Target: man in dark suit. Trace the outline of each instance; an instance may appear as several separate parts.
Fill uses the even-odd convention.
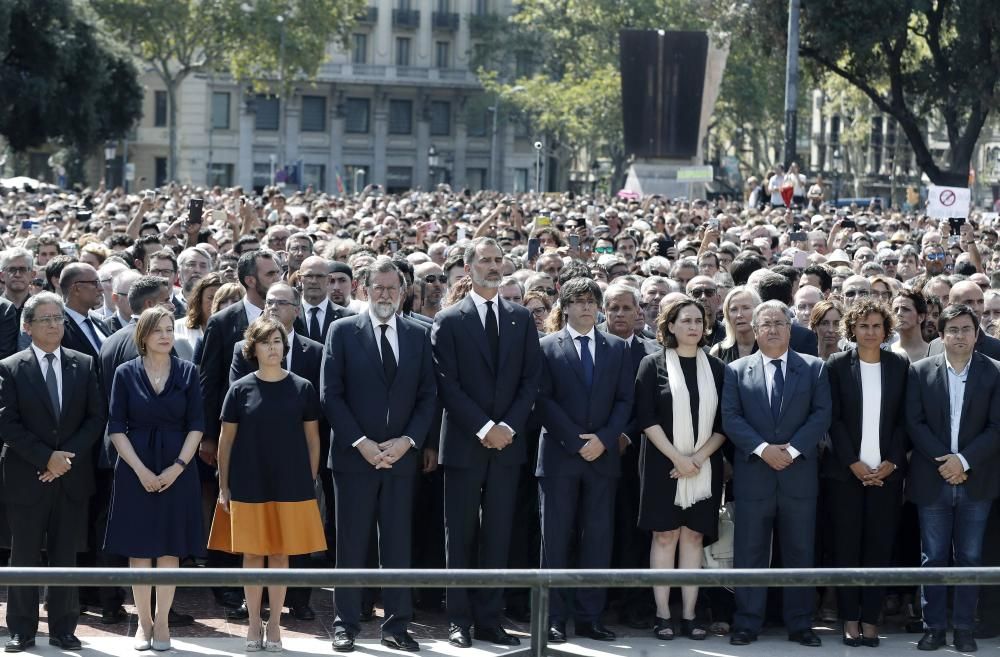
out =
[[[621,471],[615,497],[615,537],[612,567],[625,569],[632,568],[648,568],[651,534],[637,527],[640,495],[639,468],[639,455],[642,430],[634,413],[634,407],[618,444],[621,455]],[[634,331],[635,318],[642,317],[639,294],[634,288],[616,283],[609,286],[604,293],[604,313],[607,319],[607,332],[624,340],[631,369],[630,374],[633,384],[643,357],[658,351],[659,343],[639,337]],[[635,629],[649,629],[653,605],[651,587],[620,589],[619,615],[622,623]]]
[[[906,493],[918,509],[923,567],[947,567],[953,557],[955,567],[981,566],[983,541],[990,509],[1000,490],[996,471],[1000,461],[1000,373],[997,362],[974,349],[981,330],[977,316],[968,305],[950,305],[942,311],[937,324],[945,352],[919,361],[910,367],[907,389],[907,425],[913,447]],[[951,619],[955,647],[960,653],[977,650],[974,635],[977,605],[977,586],[955,587]],[[934,650],[946,644],[947,613],[946,586],[923,586],[923,610],[926,632],[917,645],[922,650]]]
[[[302,309],[295,320],[295,330],[298,334],[306,336],[315,341],[324,344],[329,327],[334,321],[355,313],[332,302],[328,293],[333,264],[328,260],[320,256],[310,256],[305,259],[299,269],[299,283],[302,293]],[[340,263],[335,263],[338,267],[347,268],[349,277],[350,268]]]
[[[99,355],[101,347],[111,332],[102,320],[92,316],[91,311],[97,304],[101,293],[101,287],[97,271],[91,266],[84,263],[70,263],[62,270],[59,281],[61,294],[65,302],[65,325],[62,346],[87,355],[95,360],[95,365],[99,364]]]
[[[295,319],[300,313],[301,299],[299,291],[283,282],[276,282],[267,290],[263,314],[276,320],[283,325],[288,335],[289,350],[285,358],[285,369],[303,377],[319,389],[323,346],[297,332],[294,326]],[[312,588],[308,587],[293,587],[288,589],[285,602],[294,618],[301,620],[315,620],[315,613],[310,604]],[[230,384],[258,369],[257,361],[248,361],[243,354],[244,341],[234,344],[229,377]],[[332,499],[332,484],[328,465],[321,458],[320,475],[328,505]],[[322,420],[320,429],[321,455],[329,452],[329,429],[326,422]],[[310,560],[309,555],[296,555],[291,557],[290,565],[294,568],[309,568]]]
[[[948,299],[949,305],[964,305],[969,306],[976,316],[981,318],[985,307],[984,293],[978,285],[971,281],[960,281],[951,288]],[[975,345],[974,350],[1000,362],[1000,340],[987,334],[984,330],[979,330]],[[944,344],[941,337],[937,337],[930,344],[928,353],[931,357],[945,352]]]
[[[512,305],[499,298],[503,253],[493,239],[477,237],[465,251],[465,268],[472,278],[473,289],[462,302],[445,309],[436,316],[432,336],[440,396],[445,409],[441,432],[440,463],[444,466],[445,516],[447,531],[447,564],[449,568],[506,568],[520,465],[527,459],[523,433],[538,390],[540,371],[539,337],[531,315],[524,307]],[[477,639],[504,645],[520,644],[500,626],[504,592],[500,589],[470,590],[452,587],[446,592],[450,643],[463,648],[471,645],[470,626],[475,622]]]
[[[763,302],[774,300],[778,301],[787,306],[791,306],[793,300],[792,285],[788,278],[777,273],[766,270],[759,270],[751,274],[747,284],[755,289]],[[818,356],[818,339],[815,333],[806,327],[793,323],[790,328],[790,339],[789,348],[794,352],[805,355]]]
[[[43,547],[50,567],[76,567],[76,552],[86,536],[87,504],[94,491],[93,448],[103,432],[107,415],[96,366],[89,356],[60,347],[64,332],[63,303],[55,294],[42,292],[26,301],[22,315],[25,330],[32,338],[32,347],[0,361],[0,433],[4,441],[3,476],[6,489],[6,511],[11,530],[11,567],[39,567]],[[8,588],[7,624],[11,634],[4,651],[19,652],[34,646],[38,623],[38,586]],[[49,643],[63,650],[79,650],[82,645],[74,634],[80,609],[75,587],[51,587],[48,598]]]
[[[610,565],[614,527],[614,499],[620,467],[621,440],[632,412],[634,370],[623,339],[594,330],[601,301],[601,289],[593,279],[580,277],[568,281],[560,287],[560,307],[567,321],[564,329],[540,340],[544,368],[536,404],[542,425],[536,474],[539,479],[542,543],[542,568],[568,568],[571,547],[578,542],[579,568],[604,569]],[[573,613],[576,635],[606,642],[616,637],[600,621],[605,601],[605,589],[577,589],[574,596],[572,591],[556,591],[551,600],[548,635],[550,643],[566,642],[566,619]]]
[[[722,418],[726,435],[734,445],[734,496],[737,500],[734,545],[736,568],[767,568],[773,532],[776,527],[784,567],[808,568],[813,566],[816,501],[818,490],[818,443],[830,427],[832,403],[828,375],[821,360],[791,351],[789,343],[793,314],[786,304],[771,300],[755,308],[752,324],[760,351],[727,365],[722,403]],[[745,645],[756,640],[765,618],[766,588],[746,587],[736,589],[736,610],[730,644]],[[784,620],[789,640],[808,646],[820,646],[820,639],[811,629],[814,590],[802,588],[783,591]]]
[[[0,297],[0,359],[5,358],[11,355],[17,351],[18,341],[18,337],[20,330],[18,323],[18,310],[14,304],[5,298]]]
[[[246,291],[246,297],[213,315],[207,322],[201,348],[201,359],[199,363],[199,374],[204,400],[206,429],[199,450],[199,457],[210,467],[215,468],[222,404],[229,387],[229,376],[234,345],[243,339],[246,327],[262,313],[267,289],[280,278],[281,272],[274,253],[264,250],[244,252],[237,263],[238,280]],[[237,588],[221,589],[213,589],[219,603],[225,607],[239,610],[238,615],[244,615],[242,592]],[[237,563],[227,555],[209,550],[209,566]]]
[[[377,521],[379,565],[385,568],[409,568],[411,564],[411,531],[412,503],[422,446],[434,422],[436,391],[430,342],[425,329],[397,315],[406,279],[389,259],[382,258],[373,263],[366,286],[370,303],[368,312],[334,322],[328,335],[323,361],[321,400],[334,434],[331,455],[337,502],[337,567],[342,568],[365,568],[373,524]],[[411,594],[408,589],[384,589],[385,620],[381,628],[381,644],[397,650],[416,651],[419,647],[406,630],[412,617]],[[354,637],[360,632],[361,590],[339,586],[334,593],[337,610],[333,646],[338,653],[354,650]]]

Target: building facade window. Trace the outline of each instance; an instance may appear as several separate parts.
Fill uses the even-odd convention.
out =
[[[390,100],[389,105],[389,121],[388,130],[389,134],[400,135],[408,135],[412,134],[412,125],[413,119],[412,104],[412,100]]]
[[[234,171],[234,165],[230,163],[221,163],[213,162],[209,168],[208,181],[209,186],[231,187],[233,185]]]
[[[167,181],[167,166],[168,158],[164,157],[156,157],[154,160],[154,187],[161,187],[165,185]]]
[[[451,103],[447,101],[432,101],[430,104],[430,134],[434,136],[449,136],[451,133]]]
[[[167,127],[168,123],[168,100],[166,91],[154,91],[154,127]]]
[[[363,33],[353,33],[351,55],[353,64],[363,64],[367,63],[368,41],[368,35]]]
[[[396,53],[395,62],[396,66],[410,66],[410,51],[411,39],[408,37],[396,37]]]
[[[370,100],[366,98],[347,98],[345,102],[345,132],[353,134],[366,134],[369,132],[370,114]]]
[[[226,130],[230,129],[230,102],[231,94],[228,92],[213,92],[212,97],[212,109],[211,124],[213,129],[217,129]]]
[[[325,165],[321,164],[303,164],[302,186],[306,187],[311,185],[315,191],[325,191]]]
[[[368,183],[369,177],[369,169],[366,165],[352,164],[347,164],[345,167],[345,177],[343,181],[345,189],[348,193],[360,193]]]
[[[466,171],[466,186],[472,191],[480,191],[485,188],[487,169],[483,168],[468,168]]]
[[[437,41],[435,45],[435,65],[437,68],[444,69],[451,67],[450,52],[450,43],[447,41]]]
[[[322,96],[302,96],[301,128],[302,132],[324,132],[326,129],[325,121],[326,117],[326,97]]]
[[[412,181],[412,167],[396,166],[391,166],[387,168],[386,186],[387,193],[396,193],[410,190],[413,186]]]
[[[529,191],[528,187],[529,171],[527,168],[516,168],[514,171],[514,193],[525,193]]]
[[[257,95],[255,101],[255,130],[262,131],[277,131],[279,128],[279,106],[280,102],[278,98],[261,95]]]

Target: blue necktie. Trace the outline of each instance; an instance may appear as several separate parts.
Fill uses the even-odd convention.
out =
[[[95,348],[96,352],[100,353],[102,342],[91,319],[88,317],[84,319],[84,324],[88,330],[89,334],[88,338],[92,343]]]
[[[774,422],[777,423],[780,412],[783,392],[784,380],[781,364],[781,359],[771,360],[771,365],[775,366],[775,370],[770,399],[771,411]]]
[[[578,336],[576,339],[580,341],[580,355],[584,378],[586,384],[589,390],[593,384],[594,364],[589,348],[589,336]]]

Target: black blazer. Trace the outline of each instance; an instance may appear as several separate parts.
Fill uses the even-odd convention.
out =
[[[292,363],[291,372],[309,381],[318,390],[323,352],[323,346],[319,343],[301,335],[296,331],[289,347],[292,354]],[[234,345],[232,352],[232,356],[228,381],[230,386],[239,379],[258,370],[260,366],[255,362],[245,359],[242,352],[245,340],[241,340]]]
[[[427,331],[416,322],[397,316],[395,320],[399,351],[397,371],[391,385],[386,378],[370,315],[366,312],[336,321],[329,331],[324,349],[320,393],[322,406],[332,429],[330,465],[332,472],[375,473],[374,469],[352,445],[363,436],[376,442],[404,436],[411,438],[415,444],[389,471],[389,475],[414,476],[421,462],[419,455],[438,411],[432,353]]]
[[[789,349],[796,352],[813,356],[818,356],[818,339],[816,333],[805,327],[798,324],[791,324],[791,331]]]
[[[540,438],[536,476],[576,476],[590,469],[605,476],[617,476],[620,471],[619,437],[626,430],[633,403],[634,374],[631,359],[627,357],[625,341],[615,336],[595,330],[595,354],[593,380],[589,391],[585,383],[581,361],[569,331],[565,328],[542,339],[539,344],[543,355],[543,372],[536,406],[543,429]],[[578,453],[584,443],[578,436],[587,433],[597,434],[606,450],[597,460],[588,463]]]
[[[630,359],[631,377],[633,387],[642,361],[646,356],[660,352],[663,348],[654,340],[648,340],[635,335],[628,350]],[[625,432],[634,447],[638,447],[640,438],[644,427],[639,426],[634,402],[633,406]]]
[[[79,325],[67,312],[65,316],[64,324],[65,328],[61,347],[89,355],[98,365],[100,361],[99,353]],[[98,333],[105,338],[111,335],[111,329],[100,319],[90,315],[89,318]]]
[[[946,359],[944,353],[921,360],[910,366],[907,387],[907,426],[913,447],[906,487],[907,497],[917,505],[932,503],[938,496],[942,485],[947,485],[938,472],[939,463],[934,458],[950,454],[951,429],[948,378]],[[1000,377],[999,363],[974,350],[965,387],[958,441],[959,452],[969,464],[968,478],[964,485],[970,497],[979,500],[995,499],[1000,493],[1000,480],[995,472],[1000,462]]]
[[[6,298],[0,297],[0,359],[6,358],[18,351],[18,340],[20,332],[19,318],[20,314],[16,306]]]
[[[327,306],[321,331],[321,338],[318,340],[310,335],[309,330],[309,319],[306,315],[304,309],[300,310],[299,314],[295,319],[293,327],[297,334],[304,336],[319,343],[320,345],[324,344],[331,324],[335,321],[344,317],[355,315],[355,313],[347,308],[338,305],[326,299]]]
[[[241,300],[216,313],[207,322],[201,347],[201,358],[199,364],[200,381],[205,403],[205,438],[211,440],[217,439],[221,428],[220,419],[222,404],[229,387],[229,376],[234,345],[243,339],[248,324],[245,306]]]
[[[863,402],[859,359],[857,348],[848,351],[835,353],[827,361],[833,410],[831,427],[829,432],[836,466],[824,471],[825,475],[844,481],[857,481],[849,466],[858,461],[861,447]],[[898,467],[887,479],[892,481],[901,479],[905,470],[907,445],[905,408],[907,375],[909,362],[905,356],[882,349],[880,356],[881,372],[881,408],[879,432],[879,445],[882,458]]]
[[[117,312],[105,320],[110,330],[112,335],[117,332],[121,330],[125,325],[120,318]]]
[[[979,333],[975,346],[975,351],[980,352],[993,359],[1000,361],[1000,340],[987,334],[984,330],[980,329]],[[943,344],[940,337],[937,337],[929,344],[928,356],[935,356],[944,352]]]
[[[29,348],[0,361],[0,433],[7,448],[3,460],[3,475],[7,504],[29,505],[38,501],[48,487],[57,487],[74,501],[85,502],[94,491],[94,446],[104,433],[107,418],[106,403],[101,390],[94,361],[89,356],[63,348],[60,357],[62,380],[62,407],[58,419],[50,401],[42,370],[33,351]],[[71,469],[52,483],[38,481],[39,474],[46,470],[51,453],[56,450],[67,451],[75,454]]]
[[[521,465],[527,458],[525,433],[528,417],[537,395],[541,373],[541,357],[537,330],[531,315],[523,306],[512,304],[497,296],[499,328],[499,368],[492,364],[484,328],[471,296],[467,296],[464,300],[437,313],[431,335],[439,391],[445,410],[442,425],[439,458],[441,465],[468,467],[474,463],[494,459],[501,465]],[[512,444],[499,452],[485,448],[476,433],[491,420],[497,423],[505,422],[516,433]]]

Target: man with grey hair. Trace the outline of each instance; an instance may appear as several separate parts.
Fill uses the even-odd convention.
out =
[[[129,295],[131,287],[142,275],[137,270],[127,269],[117,274],[112,281],[112,302],[116,311],[109,317],[107,321],[112,333],[119,331],[130,322],[133,315],[129,301]]]
[[[660,301],[669,293],[679,291],[679,287],[675,281],[662,276],[650,276],[643,281],[639,289],[640,295],[640,304],[645,322],[642,334],[649,339],[655,339],[656,333],[656,319],[659,313]]]
[[[186,303],[197,282],[210,273],[213,268],[213,260],[211,255],[203,248],[199,246],[185,248],[177,258],[181,291],[183,297]]]
[[[17,327],[20,328],[20,318],[23,306],[30,295],[30,283],[34,275],[34,259],[31,251],[21,247],[12,247],[0,253],[0,270],[3,274],[5,286],[2,297],[14,305],[17,317]]]
[[[773,299],[759,304],[753,314],[752,324],[760,351],[727,365],[721,402],[723,426],[735,449],[734,467],[735,497],[740,500],[736,510],[735,568],[768,568],[775,527],[784,568],[809,568],[813,567],[816,503],[818,492],[818,443],[830,427],[832,411],[830,384],[822,359],[797,353],[789,348],[793,314],[786,304]],[[736,588],[736,607],[730,640],[731,645],[746,645],[756,640],[764,622],[767,590],[759,587]],[[819,637],[811,630],[815,593],[808,589],[786,589],[783,614],[789,640],[811,647],[821,645]]]
[[[97,269],[99,279],[102,289],[102,305],[93,312],[100,318],[108,322],[113,317],[117,309],[114,303],[113,297],[114,289],[114,278],[122,272],[130,269],[123,261],[117,258],[110,258]]]
[[[871,283],[866,277],[859,275],[852,275],[845,279],[842,285],[842,290],[841,295],[844,301],[845,307],[849,308],[858,300],[871,295]]]
[[[817,288],[810,285],[806,285],[800,287],[795,295],[794,302],[795,322],[799,325],[808,327],[811,313],[816,304],[823,299],[822,292]]]

